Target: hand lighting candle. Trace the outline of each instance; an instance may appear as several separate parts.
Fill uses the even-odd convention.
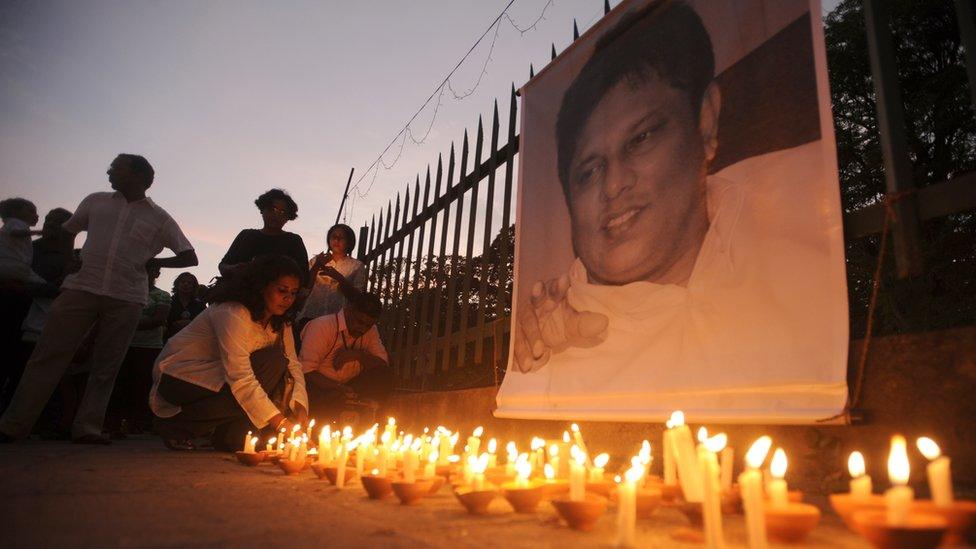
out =
[[[672,430],[671,440],[675,454],[679,480],[686,500],[690,502],[703,502],[703,493],[701,473],[697,463],[697,457],[695,447],[689,427],[685,423],[684,413],[676,410],[671,417]]]
[[[870,476],[865,474],[866,468],[864,458],[860,451],[855,451],[850,454],[848,461],[848,466],[849,472],[852,478],[849,484],[851,497],[866,498],[872,494],[872,481]]]
[[[769,497],[771,506],[776,507],[784,507],[788,505],[788,488],[787,483],[784,478],[787,468],[787,458],[785,453],[781,448],[777,448],[773,455],[770,467],[770,471],[773,478],[769,483]]]
[[[765,460],[771,446],[771,437],[763,436],[754,442],[746,454],[746,468],[738,477],[738,481],[745,514],[748,537],[749,549],[765,549],[767,545],[765,518],[763,506],[763,478],[760,469]]]
[[[606,453],[600,453],[593,461],[594,467],[590,470],[589,479],[590,482],[600,482],[604,480],[604,474],[605,468],[609,460],[609,455]]]
[[[586,455],[576,445],[572,445],[570,452],[571,456],[569,477],[570,481],[570,501],[583,501],[585,497],[586,480],[585,469]]]
[[[618,532],[617,537],[617,547],[635,547],[636,513],[636,491],[637,485],[644,473],[644,467],[635,464],[626,473],[622,482],[618,479],[618,487],[617,492],[618,496],[617,521]]]
[[[892,439],[888,461],[889,478],[892,485],[885,493],[887,522],[889,526],[898,526],[906,523],[914,496],[913,489],[907,485],[909,480],[910,466],[907,454],[905,437],[896,434]]]
[[[927,437],[922,437],[917,439],[916,445],[920,452],[930,461],[927,467],[927,477],[932,500],[938,507],[951,507],[954,499],[953,489],[951,477],[950,460],[947,456],[941,455],[941,450],[935,441]]]

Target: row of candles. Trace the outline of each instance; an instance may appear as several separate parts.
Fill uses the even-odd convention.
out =
[[[308,456],[319,463],[336,468],[336,487],[343,488],[347,467],[354,467],[357,478],[367,474],[383,478],[398,470],[404,483],[435,477],[439,467],[452,466],[470,491],[486,489],[486,471],[498,469],[498,442],[492,437],[482,452],[483,427],[478,427],[467,437],[462,452],[454,453],[461,434],[440,426],[419,436],[398,432],[395,419],[391,417],[381,431],[378,423],[354,438],[351,427],[333,431],[327,424],[319,432],[316,444],[312,444],[314,420],[303,431],[299,425],[267,441],[265,451],[292,462],[304,463]],[[697,445],[681,411],[676,411],[667,422],[663,437],[663,479],[652,480],[649,471],[652,459],[650,442],[644,440],[638,453],[631,458],[629,468],[614,478],[617,498],[618,546],[634,546],[638,490],[657,482],[679,487],[685,501],[702,508],[704,540],[710,549],[724,547],[721,502],[723,493],[733,492],[734,453],[724,433],[710,435],[704,426],[697,431]],[[528,488],[537,482],[568,481],[568,501],[581,502],[586,500],[587,483],[604,483],[609,454],[602,453],[591,459],[579,427],[574,423],[558,442],[533,437],[527,452],[520,452],[515,442],[507,442],[503,477],[512,479],[514,488]],[[750,548],[766,548],[767,539],[765,510],[788,507],[787,455],[781,447],[774,450],[767,469],[763,469],[772,448],[772,438],[764,435],[753,443],[745,456],[745,468],[737,477]],[[887,464],[892,487],[885,492],[886,516],[890,525],[904,524],[915,494],[908,485],[910,468],[905,437],[894,436]],[[926,437],[917,440],[918,449],[930,462],[927,469],[930,488],[935,505],[952,505],[953,497],[949,458],[941,455],[938,444]],[[851,497],[870,498],[874,489],[861,452],[853,452],[848,460]],[[257,453],[258,439],[249,432],[244,441],[244,453]]]

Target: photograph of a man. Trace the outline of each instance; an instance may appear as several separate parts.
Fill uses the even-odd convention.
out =
[[[832,137],[822,132],[808,1],[793,1],[794,11],[780,9],[779,25],[767,13],[762,38],[737,64],[726,61],[725,81],[716,76],[715,43],[730,44],[727,36],[714,40],[692,2],[635,2],[598,36],[585,63],[547,74],[527,87],[523,119],[524,134],[515,319],[509,372],[498,398],[501,415],[539,417],[652,418],[680,408],[719,419],[811,420],[837,412],[846,398],[846,306],[835,168],[830,170]],[[798,100],[766,101],[742,90],[742,80],[764,64],[773,75],[796,74],[803,84],[783,87],[780,94],[806,86]],[[710,5],[712,20],[741,33],[729,16],[754,14],[761,1],[726,1]],[[533,212],[559,207],[537,182],[556,179],[563,201],[569,230],[552,230],[553,217]],[[783,120],[806,119],[793,130],[781,126],[756,139],[780,109],[807,110]],[[541,107],[533,119],[531,97],[555,93],[562,79],[563,89],[556,113]],[[794,55],[767,54],[762,43],[803,44]],[[572,257],[559,259],[553,241],[568,236]],[[779,68],[797,62],[807,65],[805,71]],[[535,163],[527,159],[543,153],[551,160]],[[722,90],[727,84],[733,99],[727,104]],[[545,124],[555,130],[545,137]],[[728,153],[717,163],[719,150]]]

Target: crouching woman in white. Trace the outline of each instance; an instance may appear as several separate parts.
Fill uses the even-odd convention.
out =
[[[154,413],[156,430],[170,449],[194,449],[192,438],[210,437],[215,449],[226,451],[240,449],[247,431],[271,433],[307,420],[308,401],[300,363],[296,356],[290,321],[294,314],[295,300],[304,272],[291,258],[278,255],[256,257],[242,269],[240,275],[215,287],[210,296],[211,306],[167,342],[154,366],[150,405]]]

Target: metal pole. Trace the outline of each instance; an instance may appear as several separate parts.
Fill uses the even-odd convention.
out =
[[[351,181],[354,171],[354,167],[351,169],[343,195],[341,202],[340,207],[337,213],[335,224],[338,224],[346,201],[348,194]]]
[[[872,76],[877,98],[877,110],[881,144],[883,153],[887,192],[894,194],[911,190],[914,186],[906,134],[906,129],[893,44],[888,0],[863,0]],[[920,274],[922,270],[921,262],[918,212],[914,196],[909,195],[895,202],[893,206],[895,218],[891,225],[898,278],[904,278]]]

